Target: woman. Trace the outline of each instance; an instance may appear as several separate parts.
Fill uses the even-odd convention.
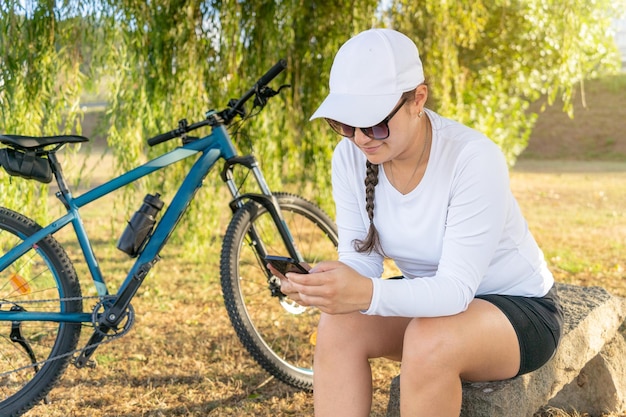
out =
[[[482,381],[507,379],[538,369],[552,357],[561,335],[562,314],[554,286],[554,280],[510,190],[507,164],[498,147],[482,134],[425,108],[428,92],[417,48],[407,36],[389,29],[372,29],[359,34],[340,47],[330,72],[330,93],[311,118],[325,118],[331,127],[344,138],[334,151],[332,169],[333,188],[339,232],[339,260],[319,263],[307,274],[287,273],[280,289],[299,304],[318,307],[322,312],[318,330],[314,366],[314,403],[317,416],[369,416],[373,388],[368,359],[384,357],[401,361],[401,412],[403,416],[459,416],[462,396],[461,380]],[[392,258],[404,276],[395,279],[381,279],[384,257]]]

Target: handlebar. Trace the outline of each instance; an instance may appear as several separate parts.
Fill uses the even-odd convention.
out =
[[[149,146],[153,146],[183,135],[189,132],[210,124],[210,120],[206,120],[189,125],[185,119],[179,121],[179,127],[166,133],[160,134],[149,139],[147,142]]]
[[[176,137],[180,136],[180,135],[176,133],[178,132],[174,130],[173,131],[167,132],[163,134],[160,134],[149,139],[148,140],[147,142],[149,146],[154,146],[163,142],[167,141]]]
[[[264,74],[258,80],[244,95],[233,104],[228,106],[228,108],[219,113],[222,119],[223,124],[228,125],[234,118],[237,114],[241,114],[244,105],[252,96],[257,95],[262,92],[271,81],[286,68],[287,64],[285,59],[281,59]],[[186,120],[180,120],[178,128],[158,135],[147,140],[148,146],[153,146],[183,135],[191,131],[210,124],[211,120],[206,120],[188,125]]]

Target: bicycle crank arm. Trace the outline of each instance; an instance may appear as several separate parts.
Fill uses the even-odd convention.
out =
[[[98,321],[100,327],[105,326],[112,328],[116,328],[126,317],[126,313],[130,306],[130,302],[136,293],[150,270],[160,259],[157,255],[153,260],[142,264],[135,273],[130,281],[116,298],[112,305],[108,306]]]
[[[121,321],[115,325],[110,325],[106,322],[102,322],[100,317],[106,308],[107,300],[103,300],[95,306],[92,315],[92,321],[94,325],[94,332],[78,357],[74,358],[74,364],[78,369],[87,366],[94,366],[95,362],[90,359],[98,346],[103,343],[113,340],[126,334],[134,324],[134,320],[135,314],[132,305],[128,305],[127,309],[124,313],[120,315]]]
[[[91,367],[95,365],[95,362],[91,358],[96,349],[102,342],[104,340],[109,329],[107,326],[100,326],[92,335],[87,343],[86,347],[82,351],[80,355],[74,359],[73,363],[76,368],[82,368],[86,366],[90,366]]]

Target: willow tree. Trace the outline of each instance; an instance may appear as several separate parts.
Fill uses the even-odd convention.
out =
[[[299,190],[332,212],[330,193],[330,156],[338,138],[321,122],[307,120],[328,91],[328,75],[335,52],[343,42],[360,31],[375,26],[393,27],[410,35],[419,46],[433,95],[431,106],[446,116],[454,117],[486,133],[505,151],[511,164],[525,146],[535,117],[527,112],[528,104],[544,93],[552,100],[558,96],[571,97],[573,87],[601,71],[609,69],[616,56],[609,31],[610,17],[618,14],[618,4],[611,0],[572,0],[565,5],[555,0],[491,0],[424,2],[403,0],[325,1],[156,0],[148,2],[136,0],[13,0],[0,6],[0,60],[0,108],[3,113],[0,127],[4,132],[52,134],[58,126],[75,127],[78,96],[86,81],[107,77],[109,144],[116,156],[118,170],[125,170],[176,143],[161,144],[157,150],[147,148],[145,139],[176,126],[179,119],[199,120],[208,109],[220,109],[244,91],[277,60],[285,57],[289,68],[271,84],[274,88],[287,83],[291,88],[273,100],[261,114],[239,131],[236,140],[242,152],[254,152],[262,163],[264,172],[273,189]],[[207,180],[200,205],[193,205],[189,220],[206,226],[206,239],[224,228],[215,226],[226,204],[213,189],[220,186],[216,174]],[[185,173],[183,163],[138,186],[141,190],[171,196],[174,184]],[[139,205],[136,197],[128,198],[128,211]],[[0,174],[0,187],[8,181],[6,175]]]

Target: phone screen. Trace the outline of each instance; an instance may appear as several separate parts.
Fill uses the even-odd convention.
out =
[[[291,258],[279,256],[266,255],[266,261],[272,265],[273,267],[284,275],[288,272],[304,273],[308,273],[307,269],[302,266],[299,262]]]

